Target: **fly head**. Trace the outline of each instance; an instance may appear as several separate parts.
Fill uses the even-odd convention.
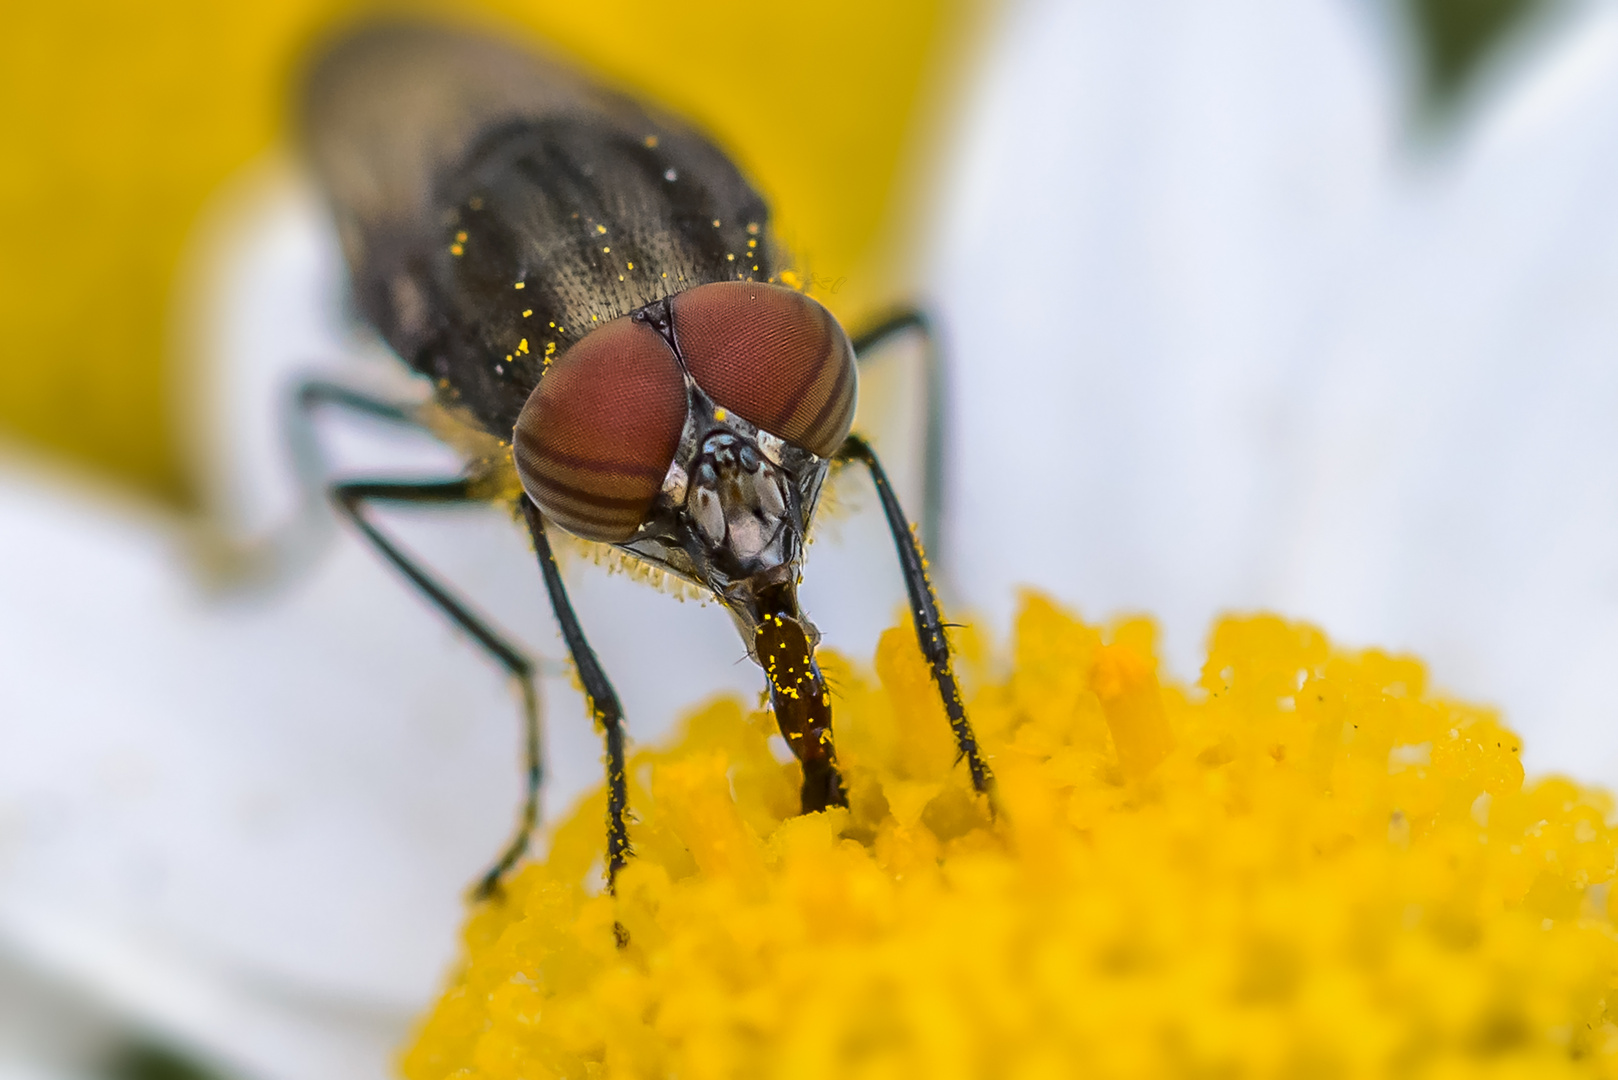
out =
[[[547,368],[515,426],[514,449],[520,478],[536,504],[561,526],[587,539],[603,541],[711,591],[731,612],[751,650],[762,620],[779,615],[801,621],[811,642],[818,636],[798,609],[796,598],[806,531],[833,453],[852,424],[857,382],[852,350],[837,321],[819,303],[783,287],[739,281],[710,283],[661,299],[589,333]]]

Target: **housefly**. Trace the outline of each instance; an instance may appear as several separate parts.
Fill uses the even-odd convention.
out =
[[[860,354],[897,334],[927,328],[918,314],[900,314],[852,340],[824,306],[783,282],[767,204],[727,156],[691,127],[495,38],[402,22],[365,27],[334,43],[308,70],[301,110],[306,147],[335,219],[359,310],[405,363],[434,387],[426,406],[383,401],[330,382],[307,382],[298,393],[303,411],[333,406],[423,428],[462,453],[462,474],[428,481],[346,479],[329,486],[334,507],[425,596],[499,663],[521,688],[527,740],[527,793],[518,832],[477,888],[486,896],[524,853],[537,818],[542,766],[533,660],[380,529],[367,512],[373,504],[505,502],[527,527],[562,635],[605,743],[608,799],[606,868],[609,888],[629,857],[623,712],[569,601],[547,529],[608,546],[710,592],[727,609],[764,677],[779,730],[801,766],[804,813],[848,804],[833,741],[830,695],[814,654],[819,635],[797,600],[806,531],[832,462],[857,462],[870,472],[898,552],[916,630],[974,789],[987,794],[993,780],[966,716],[921,551],[870,443],[852,432]]]

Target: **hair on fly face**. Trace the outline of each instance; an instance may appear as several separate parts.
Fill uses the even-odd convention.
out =
[[[682,603],[690,601],[705,607],[715,602],[713,595],[698,585],[636,557],[612,545],[587,540],[558,532],[556,549],[564,564],[580,560],[587,561],[605,570],[608,575],[622,575],[672,597]]]

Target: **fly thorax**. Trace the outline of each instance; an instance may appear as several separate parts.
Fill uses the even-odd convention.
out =
[[[704,439],[690,468],[685,509],[715,563],[733,563],[737,571],[749,574],[781,565],[789,556],[787,481],[783,471],[764,456],[755,442],[731,432],[717,432]]]

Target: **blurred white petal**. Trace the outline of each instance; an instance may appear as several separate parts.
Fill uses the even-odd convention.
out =
[[[1375,240],[1319,349],[1298,490],[1277,574],[1262,600],[1319,619],[1354,640],[1413,650],[1429,659],[1440,682],[1458,693],[1497,704],[1525,736],[1529,767],[1618,782],[1618,709],[1605,678],[1618,651],[1618,298],[1618,9],[1599,4],[1578,11],[1537,57],[1493,88],[1494,99],[1452,146],[1394,171]]]
[[[1097,614],[1121,608],[1150,610],[1165,619],[1176,658],[1191,658],[1213,611],[1251,597],[1269,562],[1277,506],[1293,468],[1284,451],[1296,441],[1296,380],[1306,377],[1341,278],[1375,211],[1390,114],[1373,48],[1347,6],[1332,0],[1245,0],[1213,7],[1170,0],[1132,4],[1040,2],[1022,7],[1009,27],[952,171],[959,185],[945,215],[936,298],[953,336],[951,557],[974,605],[1004,621],[1018,582],[1038,582]]]
[[[1247,0],[1210,9],[1176,0],[1127,5],[1033,3],[1018,10],[963,144],[939,262],[937,299],[955,334],[952,555],[971,603],[1004,625],[1014,583],[1037,582],[1094,615],[1144,609],[1163,618],[1171,661],[1188,675],[1209,622],[1221,610],[1266,607],[1318,622],[1346,642],[1412,650],[1430,661],[1438,683],[1463,697],[1497,704],[1526,736],[1529,767],[1618,780],[1618,715],[1603,681],[1618,640],[1618,230],[1618,42],[1610,4],[1577,8],[1498,77],[1467,127],[1435,148],[1402,132],[1389,53],[1360,9],[1331,0]]]

